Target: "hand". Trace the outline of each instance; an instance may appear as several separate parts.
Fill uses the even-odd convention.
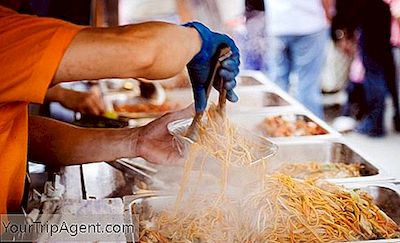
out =
[[[200,52],[191,60],[187,66],[191,81],[194,94],[195,104],[195,108],[197,112],[204,111],[207,105],[206,92],[207,87],[205,85],[212,67],[210,62],[218,50],[218,48],[221,44],[225,44],[230,47],[232,54],[231,56],[222,62],[222,66],[219,71],[219,73],[224,83],[224,87],[227,91],[227,99],[232,102],[237,102],[238,98],[233,90],[236,86],[236,82],[235,78],[239,72],[240,58],[238,49],[233,40],[226,35],[220,34],[212,31],[202,24],[197,22],[189,22],[183,26],[195,28],[199,33],[202,40],[202,46]],[[214,83],[214,87],[218,89],[219,85],[218,83]]]
[[[105,106],[99,93],[95,91],[92,90],[88,92],[80,92],[76,91],[68,97],[66,98],[64,102],[61,102],[61,104],[77,112],[82,112],[80,113],[98,116],[102,115],[105,111]]]
[[[144,126],[139,128],[135,154],[145,159],[150,162],[154,163],[163,164],[175,164],[179,162],[182,158],[178,150],[175,145],[172,135],[168,132],[167,126],[170,122],[181,119],[193,117],[194,113],[193,105],[179,111],[168,113],[163,116]]]
[[[63,88],[60,86],[56,86],[51,88],[46,95],[47,100],[52,101],[56,101],[65,107],[74,111],[84,113],[82,114],[97,115],[102,115],[105,111],[105,106],[97,89],[92,89],[88,92],[81,92]]]

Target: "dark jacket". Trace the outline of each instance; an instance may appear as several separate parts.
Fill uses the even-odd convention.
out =
[[[390,41],[391,27],[391,18],[390,7],[382,0],[336,0],[336,14],[332,21],[332,38],[336,40],[336,30],[340,29],[345,31],[351,37],[358,33],[360,34],[362,48],[365,53],[379,63],[386,62],[388,58],[392,58],[391,53],[391,45]]]

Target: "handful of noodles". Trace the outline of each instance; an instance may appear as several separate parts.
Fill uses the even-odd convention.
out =
[[[155,212],[147,226],[141,229],[140,242],[324,242],[395,238],[400,237],[400,227],[373,203],[372,199],[366,192],[350,190],[332,184],[326,183],[319,185],[312,181],[303,181],[279,174],[265,177],[263,183],[239,199],[226,195],[197,195],[189,200],[177,210],[166,210],[159,212]]]
[[[300,179],[306,179],[313,180],[331,178],[336,178],[359,177],[360,175],[360,170],[362,169],[362,165],[358,164],[331,163],[327,164],[319,163],[314,161],[312,162],[296,163],[284,164],[278,168],[274,171]]]
[[[273,153],[276,149],[274,145],[267,140],[249,133],[231,123],[231,121],[224,116],[216,105],[212,105],[206,112],[206,119],[202,122],[198,124],[198,138],[195,142],[204,149],[206,153],[211,155],[229,166],[234,165],[232,166],[246,167],[266,156]]]

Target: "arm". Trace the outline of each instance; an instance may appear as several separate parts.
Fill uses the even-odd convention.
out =
[[[86,79],[90,80],[104,78],[131,78],[162,79],[171,77],[182,71],[187,63],[200,51],[202,41],[198,33],[195,29],[161,22],[150,22],[146,23],[109,28],[87,28],[80,31],[71,43],[66,51],[53,80],[53,85],[63,81],[85,80]]]
[[[167,114],[145,126],[137,128],[111,129],[99,129],[81,128],[51,119],[32,115],[29,119],[29,147],[28,156],[30,160],[58,166],[80,164],[89,162],[110,161],[124,157],[141,157],[150,162],[167,164],[178,162],[181,158],[173,143],[173,137],[169,133],[167,129],[167,124],[175,120],[186,118],[193,116],[193,107],[191,106],[183,110]]]
[[[187,1],[183,0],[176,0],[175,3],[176,1],[177,12],[179,16],[181,22],[185,23],[186,22],[192,21],[194,18],[192,13],[188,5]]]
[[[324,10],[326,17],[329,21],[329,22],[332,21],[332,17],[333,17],[332,11],[334,6],[334,0],[321,0],[323,8],[324,8]]]
[[[98,129],[80,128],[72,125],[47,118],[38,116],[31,116],[29,119],[29,159],[47,164],[67,165],[80,164],[85,162],[108,161],[123,157],[138,157],[136,149],[138,134],[138,129]]]
[[[84,113],[84,114],[99,115],[103,114],[105,111],[105,107],[103,102],[99,93],[92,90],[89,92],[82,92],[63,88],[59,85],[51,88],[47,91],[45,99],[50,102],[58,102],[65,107],[74,111]]]

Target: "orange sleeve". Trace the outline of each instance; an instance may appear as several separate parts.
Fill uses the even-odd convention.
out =
[[[19,14],[9,9],[0,6],[0,103],[17,101],[41,103],[45,96],[48,87],[51,82],[66,49],[74,37],[84,26],[80,26],[68,23],[60,20]]]

